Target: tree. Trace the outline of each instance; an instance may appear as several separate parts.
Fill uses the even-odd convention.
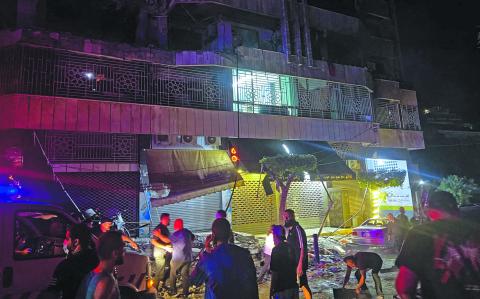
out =
[[[385,202],[387,197],[385,192],[382,192],[380,189],[391,187],[397,187],[402,185],[406,177],[406,171],[402,170],[393,170],[391,171],[385,170],[383,171],[376,171],[362,172],[358,174],[357,179],[358,183],[361,188],[365,188],[364,199],[362,202],[362,207],[365,202],[367,189],[373,196],[374,217],[378,217],[380,210],[381,202]]]
[[[454,196],[456,200],[459,205],[465,205],[470,203],[470,199],[472,198],[474,193],[479,189],[479,186],[475,183],[473,179],[469,179],[465,177],[460,177],[456,175],[449,175],[448,177],[442,178],[438,187],[437,186],[437,190],[441,191],[445,191],[450,193]]]
[[[402,186],[406,176],[406,171],[402,170],[397,170],[395,171],[376,171],[362,172],[357,176],[357,180],[361,188],[367,188],[371,190],[376,190],[382,188]]]
[[[259,162],[262,166],[263,170],[276,182],[277,189],[280,193],[281,196],[278,216],[282,215],[286,208],[286,203],[289,189],[291,184],[296,178],[303,177],[306,171],[309,174],[316,170],[317,164],[316,156],[307,154],[305,155],[298,155],[279,155],[271,157],[264,157]]]

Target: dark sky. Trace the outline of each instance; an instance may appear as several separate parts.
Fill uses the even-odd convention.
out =
[[[396,0],[396,4],[403,59],[405,81],[412,83],[417,93],[420,106],[440,105],[446,107],[470,120],[476,120],[480,106],[480,49],[475,49],[476,37],[476,25],[480,25],[480,0]]]

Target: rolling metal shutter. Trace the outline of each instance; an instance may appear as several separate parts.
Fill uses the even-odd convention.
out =
[[[127,223],[127,228],[131,229],[137,226],[138,219],[139,176],[139,172],[122,172],[112,173],[57,173],[65,188],[79,208],[83,211],[89,208],[98,209],[105,215],[109,217],[117,210],[121,211],[123,217],[126,222],[136,222],[134,223]],[[130,233],[135,236],[138,230],[131,230]]]
[[[221,208],[221,192],[217,192],[206,195],[181,202],[160,207],[156,207],[152,208],[152,221],[153,227],[158,224],[161,213],[169,213],[171,218],[171,224],[169,228],[172,233],[173,230],[173,223],[175,219],[180,218],[184,219],[184,227],[194,232],[210,231],[212,223],[215,219],[215,214],[217,210]]]

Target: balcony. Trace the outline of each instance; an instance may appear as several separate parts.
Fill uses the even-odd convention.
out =
[[[364,122],[373,122],[373,114],[370,91],[366,87],[316,79],[308,79],[272,73],[258,72],[253,70],[216,67],[176,67],[137,61],[130,61],[82,54],[55,49],[35,48],[24,46],[16,46],[0,49],[0,94],[28,94],[70,98],[86,99],[192,108],[211,110],[278,115]]]
[[[381,128],[392,129],[398,129],[420,131],[421,129],[416,95],[415,91],[411,90],[403,89],[399,87],[399,82],[388,80],[377,79],[375,82],[375,110],[376,120],[380,125]]]
[[[375,107],[376,113],[376,120],[380,125],[381,128],[396,129],[411,130],[420,131],[421,129],[419,118],[418,107],[415,105],[405,105],[398,102],[394,102],[386,100],[378,100]]]

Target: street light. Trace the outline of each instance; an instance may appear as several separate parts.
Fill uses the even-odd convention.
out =
[[[282,144],[282,146],[287,154],[290,155],[291,153],[289,149],[286,144]]]

